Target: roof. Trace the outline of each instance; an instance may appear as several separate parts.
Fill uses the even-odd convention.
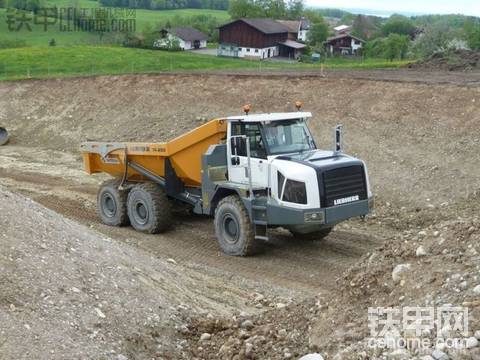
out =
[[[334,30],[338,32],[339,31],[343,31],[351,28],[349,27],[351,26],[345,25],[340,25],[338,26],[333,28]]]
[[[331,37],[326,40],[326,44],[327,43],[347,37],[352,38],[361,42],[365,43],[366,41],[357,37],[354,36],[349,33],[344,33],[346,34],[342,34],[332,37]]]
[[[279,22],[272,19],[254,19],[243,18],[230,22],[219,27],[220,28],[227,26],[236,22],[241,21],[247,24],[265,34],[269,34],[284,33],[289,32],[289,28]]]
[[[298,32],[300,29],[301,22],[300,21],[290,20],[278,20],[276,21],[282,24],[288,28],[290,33],[291,32],[298,33]]]
[[[190,27],[177,27],[167,30],[167,31],[181,39],[185,41],[206,40],[208,39],[208,35],[207,35],[200,31],[194,28]]]
[[[306,45],[292,40],[286,40],[286,41],[279,43],[281,44],[288,47],[295,49],[302,49],[306,47]]]
[[[226,118],[226,120],[231,121],[259,122],[276,121],[295,119],[303,119],[312,117],[312,114],[309,112],[290,112],[288,113],[276,113],[256,114],[235,116],[231,116]]]

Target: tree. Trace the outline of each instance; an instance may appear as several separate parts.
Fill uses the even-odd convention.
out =
[[[469,20],[465,22],[464,29],[466,37],[466,41],[467,41],[469,47],[474,50],[480,50],[480,23],[478,22],[474,22],[473,20]]]
[[[404,16],[400,15],[392,15],[382,27],[382,32],[385,37],[391,34],[395,34],[406,35],[413,39],[416,31],[416,28],[412,20]]]
[[[464,32],[459,30],[454,29],[445,22],[437,22],[425,27],[424,32],[415,39],[413,43],[412,50],[416,56],[424,58],[428,57],[436,52],[446,50],[449,42],[457,38],[461,38],[464,36]]]
[[[403,35],[392,33],[384,41],[384,57],[391,61],[397,58],[400,59],[405,59],[409,46],[409,38],[407,35]]]
[[[329,30],[328,26],[324,20],[320,17],[321,20],[317,20],[317,21],[311,24],[310,29],[308,36],[308,41],[310,45],[315,46],[319,46],[323,44],[326,40],[328,36],[329,32]]]
[[[236,19],[240,18],[251,17],[251,18],[256,17],[260,15],[260,7],[256,5],[253,0],[231,0],[229,7],[228,12],[232,19]]]
[[[305,7],[304,1],[302,0],[288,0],[287,3],[287,17],[291,19],[298,19],[303,15]]]

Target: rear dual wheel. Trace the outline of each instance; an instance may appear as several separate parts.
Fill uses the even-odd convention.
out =
[[[128,191],[119,189],[120,181],[116,179],[106,180],[101,186],[97,194],[97,211],[103,223],[110,226],[123,226],[128,225],[129,220],[128,218],[126,205],[127,201]]]
[[[159,233],[167,230],[170,226],[172,222],[171,206],[170,202],[163,189],[153,183],[143,183],[134,186],[129,193],[127,201],[127,209],[130,222],[133,228],[138,231],[151,234]]]
[[[141,183],[128,190],[124,189],[119,189],[120,181],[116,179],[112,179],[103,183],[98,192],[97,199],[97,204],[98,212],[103,223],[112,226],[123,226],[130,223],[135,230],[146,233],[153,234],[162,232],[166,230],[170,227],[172,221],[171,208],[169,200],[162,188],[153,183]]]

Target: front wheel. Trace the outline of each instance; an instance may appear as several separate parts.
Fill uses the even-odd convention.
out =
[[[216,236],[219,244],[224,253],[235,256],[247,256],[253,254],[255,250],[255,237],[253,225],[250,221],[247,211],[240,198],[235,195],[223,198],[219,203],[215,211],[214,223]]]
[[[302,240],[314,241],[318,241],[322,240],[330,234],[333,229],[333,227],[328,227],[323,229],[309,233],[302,234],[291,230],[290,231],[295,238]]]

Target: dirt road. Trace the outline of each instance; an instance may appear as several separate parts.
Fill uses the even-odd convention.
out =
[[[76,156],[47,150],[37,152],[33,157],[31,148],[13,146],[2,149],[0,156],[0,176],[7,187],[30,197],[45,206],[67,217],[85,224],[115,239],[139,247],[160,258],[166,259],[171,258],[184,265],[240,282],[245,278],[288,290],[298,296],[315,293],[322,289],[332,288],[339,274],[354,263],[364,254],[381,243],[380,239],[364,234],[360,231],[355,232],[338,229],[324,242],[305,242],[295,241],[288,231],[277,230],[272,237],[272,241],[264,244],[257,256],[249,258],[237,258],[224,255],[217,245],[213,231],[212,219],[183,213],[176,214],[174,228],[167,233],[156,235],[148,235],[136,232],[130,228],[118,228],[105,226],[99,222],[95,208],[97,180],[81,172],[81,164]]]

